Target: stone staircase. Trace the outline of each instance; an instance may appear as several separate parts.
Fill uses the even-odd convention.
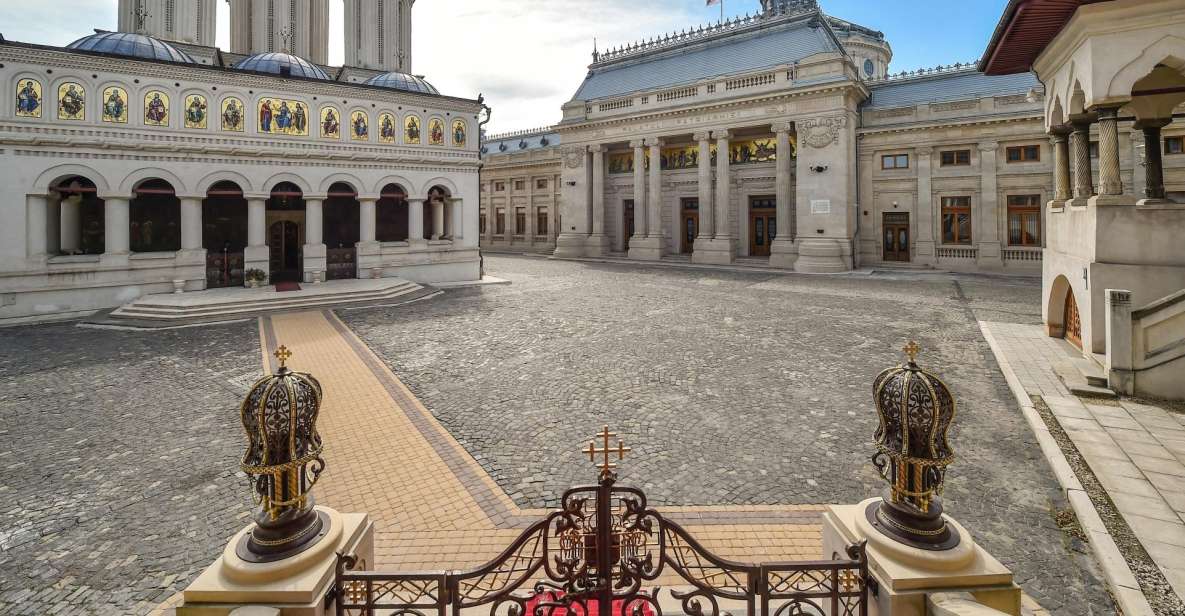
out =
[[[1116,394],[1109,386],[1107,375],[1100,361],[1094,357],[1079,356],[1070,358],[1054,364],[1053,370],[1063,384],[1072,394],[1083,397],[1104,398],[1117,398]]]
[[[83,321],[83,326],[114,327],[138,329],[158,329],[241,320],[261,314],[327,308],[400,304],[438,294],[439,290],[398,278],[384,278],[376,280],[347,280],[305,285],[298,291],[276,292],[274,287],[219,289],[179,294],[147,295],[116,309],[99,313]]]

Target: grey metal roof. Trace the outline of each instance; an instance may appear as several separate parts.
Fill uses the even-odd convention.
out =
[[[1033,73],[1024,73],[1000,76],[990,76],[974,70],[958,72],[942,73],[914,78],[884,81],[871,84],[871,93],[867,107],[902,107],[926,103],[969,99],[992,96],[1025,93],[1040,84]]]
[[[438,90],[422,77],[407,74],[400,72],[390,72],[377,75],[367,80],[364,84],[404,91],[431,94],[439,94]]]
[[[67,49],[112,55],[185,63],[195,63],[194,59],[188,54],[160,40],[140,34],[121,32],[97,32],[74,41],[66,46]]]
[[[558,146],[562,140],[557,132],[537,132],[502,136],[494,135],[492,140],[483,141],[482,154],[487,155],[508,154],[518,152],[534,150]]]
[[[320,68],[304,59],[290,54],[278,52],[266,52],[250,56],[236,63],[232,68],[241,70],[295,77],[300,77],[323,80],[330,80],[329,76]]]
[[[677,48],[607,66],[594,66],[575,95],[574,100],[591,100],[618,96],[634,92],[674,86],[725,75],[740,74],[792,63],[818,53],[840,50],[823,26],[811,27],[807,21],[795,21],[734,38],[725,38],[686,48]]]

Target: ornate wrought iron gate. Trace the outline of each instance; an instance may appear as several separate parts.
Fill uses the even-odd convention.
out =
[[[604,429],[604,448],[591,445],[584,451],[591,457],[604,456],[599,485],[573,488],[562,495],[561,508],[531,526],[495,559],[471,571],[401,574],[353,570],[359,564],[353,555],[339,555],[333,597],[338,615],[455,616],[466,610],[488,605],[491,616],[660,616],[659,587],[647,588],[670,570],[687,583],[689,591],[669,591],[687,616],[722,616],[721,600],[744,603],[747,616],[867,616],[868,570],[864,543],[848,546],[846,555],[832,555],[833,560],[748,564],[721,558],[708,551],[683,528],[648,506],[645,494],[636,488],[617,486],[610,453],[622,458],[628,449],[621,442],[610,448],[608,428]]]

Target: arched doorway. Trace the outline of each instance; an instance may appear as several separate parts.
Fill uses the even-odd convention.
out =
[[[134,198],[130,201],[129,221],[129,246],[132,253],[173,252],[181,249],[180,201],[175,194],[174,186],[162,179],[150,179],[139,184],[134,191]]]
[[[210,187],[203,203],[203,246],[207,252],[207,288],[242,286],[244,282],[244,250],[247,245],[248,207],[240,185],[230,181],[221,181]]]
[[[398,184],[388,184],[382,188],[377,206],[377,213],[376,240],[380,242],[408,241],[409,227],[407,192],[405,188]]]
[[[266,209],[266,238],[269,249],[271,282],[298,282],[302,279],[304,234],[305,226],[305,205],[301,188],[289,182],[282,182],[273,188]]]
[[[99,255],[105,251],[105,226],[104,201],[97,196],[97,188],[93,181],[81,176],[75,176],[61,180],[53,189],[60,197],[58,252],[65,255]]]
[[[425,231],[425,238],[434,240],[443,239],[450,235],[448,231],[451,220],[451,208],[447,207],[451,199],[451,194],[447,188],[437,185],[428,190],[428,198],[425,204],[424,223]]]
[[[327,269],[325,277],[329,280],[357,278],[357,264],[356,245],[360,240],[360,211],[356,190],[348,184],[339,182],[330,187],[323,209],[323,239],[326,246]]]

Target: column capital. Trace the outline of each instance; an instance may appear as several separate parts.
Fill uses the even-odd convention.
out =
[[[1070,118],[1071,133],[1089,133],[1091,125],[1095,122],[1095,118],[1089,115],[1083,115],[1079,116],[1075,116]]]
[[[646,145],[645,140],[640,139],[636,139],[629,142],[630,147],[635,149],[642,148]]]
[[[664,144],[663,139],[658,137],[652,137],[645,140],[646,145],[652,148],[661,148]]]
[[[698,141],[707,141],[711,139],[711,131],[700,131],[693,134],[693,140]]]
[[[732,138],[731,130],[727,129],[714,129],[712,132],[714,138],[718,140],[727,140]]]
[[[328,196],[325,194],[306,194],[302,199],[307,203],[310,201],[324,201],[328,199]]]
[[[794,127],[794,123],[790,121],[785,121],[783,122],[777,122],[773,123],[771,127],[773,132],[778,133],[788,133],[793,131]]]
[[[998,151],[999,147],[999,143],[992,141],[986,141],[978,143],[978,148],[980,152],[985,153],[993,153]]]
[[[1117,120],[1122,105],[1109,105],[1107,106],[1097,106],[1091,109],[1097,114],[1099,120]]]
[[[377,202],[380,197],[376,195],[358,195],[355,199],[361,203],[366,202]]]
[[[1133,123],[1133,128],[1141,131],[1149,129],[1161,129],[1172,123],[1172,118],[1154,118],[1152,119],[1138,119]]]
[[[587,145],[588,152],[596,154],[605,152],[607,148],[601,144],[593,144],[588,146]]]
[[[1067,143],[1068,139],[1068,132],[1059,131],[1055,131],[1051,130],[1049,133],[1049,138],[1051,143],[1055,145],[1063,144]]]
[[[925,156],[926,157],[930,156],[933,152],[934,148],[927,146],[920,146],[915,148],[915,152],[921,157]]]
[[[406,200],[410,203],[418,203],[422,204],[428,200],[426,197],[416,197],[408,196]]]

